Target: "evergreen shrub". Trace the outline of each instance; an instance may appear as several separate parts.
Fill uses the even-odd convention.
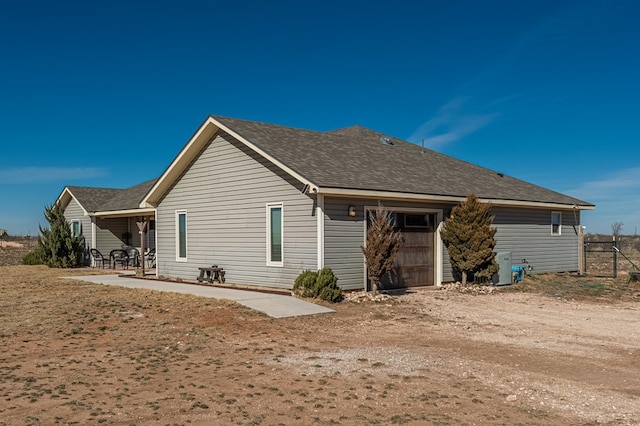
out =
[[[23,265],[40,265],[44,264],[44,262],[41,256],[41,250],[37,249],[30,252],[23,257],[22,262]]]
[[[330,268],[326,267],[318,271],[304,270],[296,279],[293,288],[293,293],[299,297],[303,297],[316,298],[334,303],[339,302],[342,298],[342,289],[337,286],[338,279]]]

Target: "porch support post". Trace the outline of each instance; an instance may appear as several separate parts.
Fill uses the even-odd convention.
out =
[[[97,229],[96,220],[97,220],[95,216],[94,216],[90,218],[91,220],[91,249],[97,249]],[[91,258],[91,266],[95,268],[95,258],[94,260],[92,255]]]
[[[138,226],[140,236],[141,252],[140,266],[141,270],[141,276],[144,277],[145,271],[145,241],[144,243],[145,235],[145,231],[147,227],[147,217],[143,217],[136,220],[137,228]]]

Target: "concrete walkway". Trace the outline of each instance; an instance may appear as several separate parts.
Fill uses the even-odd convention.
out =
[[[72,276],[67,278],[101,284],[179,293],[217,299],[225,299],[234,301],[242,305],[262,312],[274,318],[280,318],[327,313],[335,312],[328,308],[301,300],[292,296],[273,294],[255,291],[251,291],[200,285],[123,277],[114,274],[105,275]]]

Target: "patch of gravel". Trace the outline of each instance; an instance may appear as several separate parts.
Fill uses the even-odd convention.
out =
[[[356,348],[317,352],[302,352],[286,356],[282,356],[266,360],[265,362],[272,365],[287,365],[307,375],[316,374],[328,375],[337,374],[348,376],[364,374],[378,375],[415,376],[421,376],[436,364],[440,363],[439,359],[396,348],[384,347],[370,347],[366,348]]]
[[[506,396],[505,400],[511,402],[520,401],[532,407],[543,409],[551,409],[603,423],[619,425],[637,425],[638,400],[615,390],[599,388],[558,378],[551,379],[543,374],[537,374],[502,366],[500,372],[493,371],[491,367],[480,362],[470,362],[462,359],[459,364],[461,374],[465,377],[472,377],[497,390]]]
[[[489,285],[485,285],[471,284],[463,285],[458,282],[452,283],[445,284],[439,287],[439,290],[447,292],[456,292],[466,294],[480,295],[481,294],[492,294],[496,287]]]
[[[386,302],[395,301],[397,298],[397,294],[391,291],[387,293],[383,291],[376,294],[371,292],[359,291],[343,292],[343,300],[346,302],[358,303],[371,302]],[[448,283],[435,288],[435,290],[450,293],[457,293],[477,295],[481,295],[492,294],[496,290],[494,286],[488,285],[468,284],[463,286],[460,282]]]
[[[343,301],[348,302],[356,303],[373,302],[386,302],[394,299],[395,298],[391,295],[383,293],[373,294],[372,292],[358,291],[352,292],[343,292]]]
[[[461,380],[476,380],[496,390],[508,404],[523,404],[532,408],[549,409],[605,423],[620,425],[628,425],[637,424],[637,399],[609,389],[603,389],[559,378],[550,378],[542,374],[537,374],[523,371],[517,368],[502,366],[499,372],[495,370],[493,364],[454,357],[429,356],[401,349],[388,347],[368,347],[315,352],[307,351],[265,360],[265,364],[291,367],[301,373],[308,375],[338,375],[346,377],[353,377],[368,374],[375,376],[402,377],[418,377],[429,376],[435,380],[439,370],[451,372]]]

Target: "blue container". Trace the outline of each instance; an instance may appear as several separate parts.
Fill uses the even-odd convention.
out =
[[[525,273],[525,268],[521,266],[516,266],[515,264],[512,268],[513,282],[519,282],[523,279],[524,271]]]

